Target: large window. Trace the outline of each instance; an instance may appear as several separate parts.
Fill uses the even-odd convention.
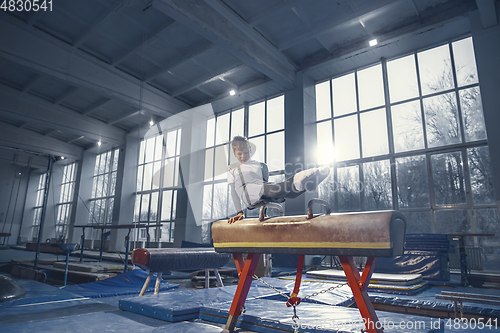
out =
[[[76,179],[77,163],[75,162],[68,165],[64,166],[63,170],[63,174],[60,197],[57,205],[56,232],[55,231],[56,238],[63,239],[67,239],[67,230],[69,219],[71,212],[73,201],[73,196],[75,183]]]
[[[405,212],[407,219],[407,233],[441,233],[486,232],[499,234],[500,230],[492,180],[480,92],[471,37],[458,41],[373,65],[316,85],[318,162],[333,167],[330,176],[319,188],[319,195],[330,202],[335,211],[398,209]],[[477,247],[481,242],[488,241],[489,250],[500,245],[490,240],[470,237]]]
[[[38,238],[42,212],[43,208],[43,203],[45,192],[46,181],[47,173],[44,173],[40,175],[37,189],[36,200],[34,208],[34,214],[32,228],[32,233],[31,235],[34,242]]]
[[[236,162],[230,143],[233,137],[238,135],[247,137],[251,143],[255,145],[255,150],[252,157],[255,161],[265,162],[268,166],[270,174],[269,181],[276,182],[284,180],[284,96],[283,95],[252,104],[251,103],[246,114],[244,108],[239,108],[222,113],[208,120],[207,125],[203,203],[203,242],[210,242],[210,222],[234,215],[235,211],[229,192],[227,181],[227,165]],[[246,210],[245,216],[258,216],[258,210]]]
[[[115,193],[117,169],[119,156],[119,149],[115,149],[100,154],[96,156],[94,174],[92,184],[92,192],[90,202],[90,208],[89,223],[102,225],[111,224],[113,216],[114,199]],[[99,239],[100,237],[98,230],[93,230],[91,234],[91,239]]]
[[[157,241],[168,242],[174,242],[175,218],[177,194],[177,190],[180,186],[179,181],[179,167],[180,147],[181,129],[173,129],[165,133],[146,138],[141,141],[139,155],[137,178],[137,186],[136,199],[134,211],[134,222],[153,224],[162,224],[162,228],[153,228],[151,238]],[[146,241],[147,237],[146,229],[142,229],[134,235],[135,240]]]

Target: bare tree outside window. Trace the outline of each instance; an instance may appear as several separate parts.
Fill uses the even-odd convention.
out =
[[[348,211],[386,209],[399,209],[407,215],[407,232],[420,233],[485,232],[498,234],[500,226],[493,187],[490,159],[475,60],[471,37],[388,61],[385,67],[378,64],[317,84],[316,94],[317,112],[316,116],[318,152],[333,151],[330,157],[318,154],[318,163],[330,165],[333,172],[318,188],[318,196],[331,203],[333,211]],[[474,246],[483,245],[485,254],[500,266],[500,243],[499,239],[473,238],[467,241]],[[379,97],[388,88],[387,99],[383,108]],[[369,86],[374,84],[378,85],[371,100]],[[380,75],[386,69],[388,75]]]

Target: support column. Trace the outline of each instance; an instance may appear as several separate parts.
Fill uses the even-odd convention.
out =
[[[488,146],[490,151],[491,167],[498,210],[500,210],[500,131],[498,131],[498,124],[500,124],[500,66],[498,60],[498,54],[500,54],[500,24],[495,25],[484,29],[479,11],[475,11],[470,14],[470,18],[473,42],[479,81],[480,85],[484,116],[486,125]],[[500,18],[500,3],[496,2],[496,16]]]
[[[316,137],[315,126],[307,126],[315,121],[315,103],[314,84],[313,80],[299,71],[296,76],[296,87],[285,91],[285,170],[287,178],[296,173],[314,166],[315,159],[313,151],[313,143]],[[287,199],[285,204],[287,215],[303,215],[306,211],[306,200],[315,195],[307,193],[295,199]]]

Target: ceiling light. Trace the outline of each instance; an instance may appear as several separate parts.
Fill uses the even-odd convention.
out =
[[[149,122],[150,126],[153,126],[154,125],[154,121],[152,120]]]
[[[370,46],[374,46],[378,44],[377,39],[372,39],[374,40],[370,40],[369,43]]]
[[[98,146],[101,146],[101,142],[100,139],[97,143]]]
[[[61,156],[61,160],[64,160],[66,158],[63,156]]]
[[[232,90],[229,92],[231,96],[234,96],[236,94],[235,90]]]

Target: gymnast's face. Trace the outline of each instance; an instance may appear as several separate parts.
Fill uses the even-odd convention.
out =
[[[248,144],[247,144],[243,142],[233,146],[233,152],[235,156],[240,163],[246,163],[250,158],[250,150]]]

